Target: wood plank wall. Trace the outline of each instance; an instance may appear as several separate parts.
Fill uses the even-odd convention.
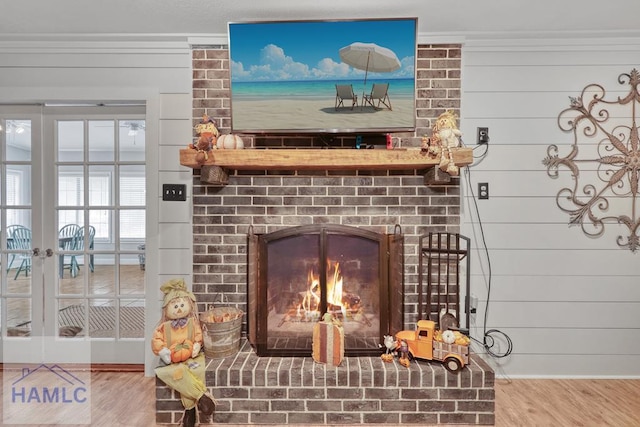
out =
[[[488,127],[490,138],[487,155],[476,160],[463,179],[462,233],[473,238],[472,291],[479,299],[476,334],[482,336],[486,298],[490,290],[487,328],[498,328],[513,340],[513,352],[510,357],[491,361],[498,376],[527,377],[639,377],[640,370],[640,254],[618,247],[615,237],[626,232],[624,227],[607,223],[605,233],[599,238],[588,238],[578,226],[568,227],[569,217],[556,206],[556,196],[560,189],[571,185],[571,176],[565,168],[558,179],[551,179],[542,163],[550,144],[557,144],[562,157],[569,153],[574,137],[561,131],[557,123],[559,113],[570,106],[569,97],[578,97],[585,86],[595,82],[606,88],[606,97],[613,100],[628,93],[630,86],[618,83],[618,76],[640,66],[640,41],[627,39],[559,40],[546,39],[506,40],[477,40],[465,43],[462,56],[462,131],[466,145],[475,147],[477,127]],[[629,198],[610,199],[610,214],[631,214]],[[600,185],[593,164],[583,164],[579,182]],[[477,201],[477,213],[471,192],[477,193],[478,182],[489,182],[490,199]],[[581,158],[595,154],[595,141],[590,141],[582,147]],[[505,341],[500,339],[496,351],[506,350]],[[486,238],[487,256],[482,243],[482,229]],[[629,125],[628,116],[617,121]],[[484,147],[474,150],[479,157]]]

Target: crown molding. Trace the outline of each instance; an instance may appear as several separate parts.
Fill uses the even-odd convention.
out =
[[[227,33],[196,34],[132,33],[73,33],[63,34],[32,33],[28,34],[0,34],[0,51],[9,51],[16,49],[28,49],[33,52],[55,50],[56,48],[82,50],[87,49],[94,51],[102,49],[180,49],[205,46],[227,46],[229,42]],[[542,42],[548,45],[556,42],[564,44],[588,44],[604,45],[613,43],[634,44],[640,40],[640,30],[627,30],[625,31],[598,31],[532,32],[518,31],[420,32],[417,36],[417,44],[461,44],[472,43],[495,44],[534,45]]]
[[[0,35],[0,51],[5,52],[24,50],[34,53],[42,51],[50,52],[58,50],[89,51],[96,52],[115,49],[128,51],[132,49],[146,50],[151,49],[188,49],[187,35],[149,34],[58,34],[54,35],[48,34],[34,33],[29,35],[6,34]]]

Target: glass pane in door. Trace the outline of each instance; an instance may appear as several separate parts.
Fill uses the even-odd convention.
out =
[[[80,162],[84,160],[85,145],[84,140],[84,121],[75,120],[73,121],[58,121],[57,126],[58,130],[56,139],[57,143],[57,157],[59,161],[73,162],[71,161]]]
[[[145,141],[146,137],[144,120],[129,120],[120,122],[119,133],[118,157],[121,161],[134,162],[141,164],[143,164],[145,160]]]
[[[88,139],[89,161],[100,161],[113,162],[115,158],[115,124],[114,120],[88,120]]]
[[[7,309],[7,322],[8,326],[7,331],[7,336],[27,336],[31,334],[31,321],[32,317],[31,298],[27,297],[23,298],[16,298],[10,297],[6,299]],[[9,294],[16,293],[22,293],[19,288],[10,289],[8,291]]]
[[[69,257],[62,265],[58,291],[60,307],[67,313],[74,312],[74,317],[66,316],[66,321],[73,319],[82,330],[77,334],[93,338],[118,340],[122,338],[144,338],[144,316],[138,316],[139,312],[144,313],[144,270],[139,267],[139,247],[145,245],[145,215],[144,120],[123,120],[114,118],[80,121],[58,121],[58,140],[73,142],[58,146],[57,157],[58,209],[58,224],[60,228],[74,223],[85,233],[76,242],[60,254]],[[135,323],[123,326],[123,321]]]
[[[5,297],[7,335],[14,337],[29,336],[33,331],[32,319],[34,315],[32,303],[33,294],[32,243],[32,198],[31,194],[32,180],[32,120],[25,118],[0,121],[0,125],[4,131],[2,151],[3,165],[1,177],[2,209],[1,225],[6,243],[6,252],[2,260],[3,270],[3,293]]]
[[[32,146],[32,131],[31,133],[32,123],[30,119],[14,119],[12,120],[6,120],[4,127],[3,125],[5,137],[5,157],[7,162],[31,162]]]

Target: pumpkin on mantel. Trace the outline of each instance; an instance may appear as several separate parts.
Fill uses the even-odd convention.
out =
[[[244,143],[241,137],[237,135],[231,134],[219,135],[216,142],[216,147],[219,149],[244,149]]]

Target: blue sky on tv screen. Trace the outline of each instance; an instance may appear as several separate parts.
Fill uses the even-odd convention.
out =
[[[399,69],[388,73],[368,73],[369,79],[383,76],[387,79],[413,79],[414,75],[417,21],[413,19],[394,19],[389,20],[325,21],[229,23],[229,30],[231,69],[231,77],[234,82],[317,80],[346,80],[364,77],[365,71],[356,69],[342,62],[338,50],[355,42],[372,43],[393,50],[402,65]]]

